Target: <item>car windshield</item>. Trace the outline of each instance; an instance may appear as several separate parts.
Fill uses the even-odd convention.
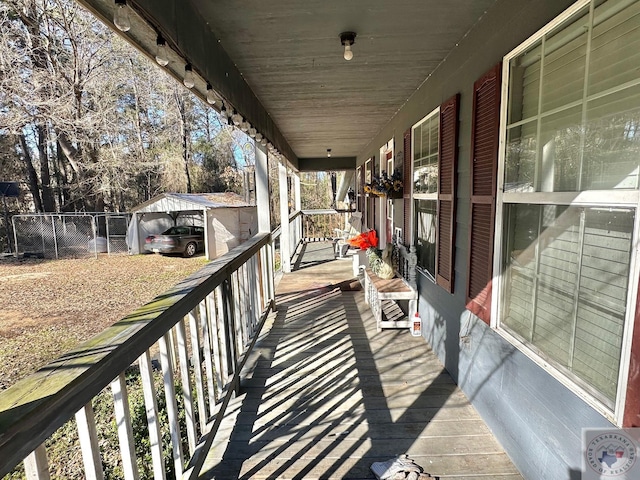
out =
[[[190,234],[190,231],[188,227],[182,227],[178,226],[176,227],[172,227],[164,232],[163,231],[163,235],[185,235]]]

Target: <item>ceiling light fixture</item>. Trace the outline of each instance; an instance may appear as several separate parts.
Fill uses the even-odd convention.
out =
[[[327,157],[330,158],[331,156],[331,149],[329,149],[331,148],[327,149]]]
[[[124,32],[129,31],[131,27],[129,15],[129,8],[127,5],[126,0],[115,0],[116,9],[115,7],[113,22],[115,26],[120,30]]]
[[[341,43],[344,47],[344,59],[348,61],[353,58],[353,53],[351,47],[355,42],[356,32],[344,32],[339,35]]]
[[[195,78],[191,64],[190,65],[189,63],[185,65],[185,73],[183,81],[183,83],[186,87],[190,89],[194,87],[195,83]]]
[[[206,99],[209,104],[213,105],[216,103],[216,99],[214,91],[210,83],[207,83],[206,89],[207,89],[206,95]]]
[[[155,59],[157,63],[161,66],[166,66],[169,62],[167,49],[166,42],[162,35],[158,34],[156,44],[157,45]]]

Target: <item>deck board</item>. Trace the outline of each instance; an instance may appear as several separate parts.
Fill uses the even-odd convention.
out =
[[[406,453],[431,474],[463,480],[488,479],[514,480],[522,478],[466,397],[453,382],[425,341],[402,330],[376,332],[375,321],[360,291],[342,291],[338,286],[353,275],[350,262],[343,260],[327,261],[333,259],[331,245],[308,243],[305,256],[295,261],[300,270],[284,277],[278,287],[278,311],[270,326],[270,332],[258,343],[251,367],[242,383],[241,393],[231,404],[205,463],[202,478],[233,479],[374,479],[369,465]]]

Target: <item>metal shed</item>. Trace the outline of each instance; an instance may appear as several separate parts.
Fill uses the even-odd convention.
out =
[[[195,194],[173,193],[164,193],[139,205],[132,210],[132,218],[128,231],[127,240],[130,254],[144,253],[144,243],[147,235],[160,233],[175,225],[193,225],[205,227],[205,256],[210,260],[220,256],[251,237],[257,232],[257,218],[256,207],[246,202],[240,195],[233,193],[201,193]]]

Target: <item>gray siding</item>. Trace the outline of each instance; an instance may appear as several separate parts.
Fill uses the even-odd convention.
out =
[[[419,308],[424,324],[424,336],[452,376],[467,395],[504,447],[525,478],[557,480],[580,478],[581,458],[581,429],[585,427],[612,427],[606,419],[491,329],[465,310],[465,296],[469,231],[469,165],[473,82],[501,60],[503,56],[554,18],[574,2],[568,0],[498,0],[431,77],[427,79],[390,122],[358,157],[357,164],[363,164],[367,158],[378,155],[379,149],[389,138],[395,137],[396,152],[403,147],[403,132],[452,95],[460,93],[460,132],[455,264],[455,290],[452,296],[425,277],[419,277],[421,295]],[[402,225],[402,204],[397,199],[395,225]]]

